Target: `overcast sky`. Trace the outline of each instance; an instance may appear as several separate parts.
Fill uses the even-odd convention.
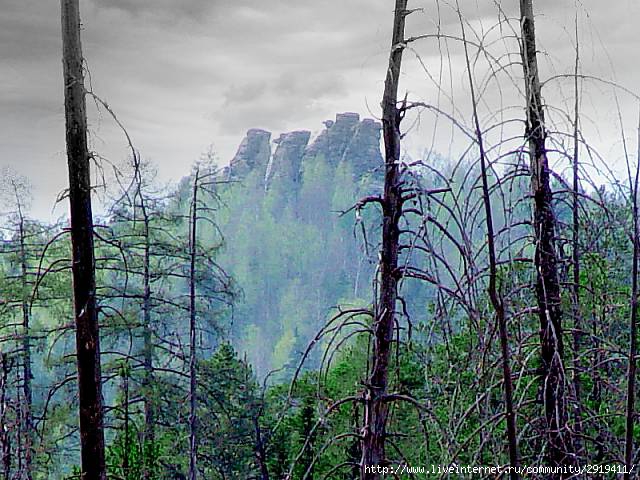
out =
[[[228,162],[247,129],[258,126],[278,133],[293,129],[319,130],[322,120],[333,118],[336,112],[355,111],[364,116],[378,116],[390,31],[392,0],[81,0],[84,52],[91,75],[93,90],[117,112],[143,156],[156,162],[162,180],[179,179],[212,143],[222,163]],[[63,189],[67,178],[64,145],[59,1],[55,0],[0,0],[0,162],[29,177],[34,187],[34,215],[49,216],[56,194]],[[636,0],[537,0],[539,44],[556,73],[571,71],[574,3],[580,4],[584,72],[614,78],[609,61],[615,68],[615,78],[630,89],[637,87],[640,68],[638,61],[640,6]],[[116,163],[126,157],[126,144],[108,116],[90,109],[91,147]],[[479,25],[491,25],[497,19],[493,0],[459,0],[467,16]],[[425,12],[412,15],[411,33],[433,33],[435,29],[433,0],[415,0],[415,6],[427,6]],[[434,85],[413,80],[405,87],[422,99],[436,95]],[[610,107],[611,96],[595,95],[589,101],[595,115]],[[606,117],[599,135],[604,146],[620,141],[606,126],[611,117]],[[507,12],[514,14],[517,0],[501,1]],[[460,56],[453,56],[454,69],[462,67]],[[456,21],[445,13],[443,23]],[[56,215],[64,213],[66,205],[57,208]],[[413,147],[421,143],[420,138],[411,140]]]

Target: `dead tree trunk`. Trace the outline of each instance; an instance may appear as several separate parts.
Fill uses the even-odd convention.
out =
[[[195,169],[190,216],[190,240],[189,244],[190,248],[189,298],[190,304],[190,352],[189,367],[190,385],[190,414],[189,418],[190,446],[189,450],[190,456],[189,480],[197,480],[197,414],[196,410],[197,406],[197,400],[196,396],[197,392],[197,371],[196,364],[197,360],[196,349],[196,281],[195,276],[196,272],[197,240],[198,198],[199,167]]]
[[[129,404],[130,400],[129,395],[129,365],[125,364],[122,368],[123,407],[124,423],[123,421],[124,435],[124,443],[122,464],[123,474],[125,479],[129,479],[130,461],[129,457],[130,453],[130,440],[129,433],[130,429],[129,420]]]
[[[144,233],[143,298],[142,312],[143,316],[143,340],[144,344],[143,361],[144,372],[143,383],[143,389],[145,393],[144,404],[144,424],[142,448],[143,455],[142,476],[143,480],[149,480],[154,469],[155,457],[154,451],[155,437],[155,399],[152,393],[153,388],[153,338],[151,324],[151,299],[150,276],[150,238],[149,217],[147,213],[142,192],[140,192],[140,199],[144,225]]]
[[[255,455],[258,462],[260,473],[260,480],[270,480],[269,470],[267,464],[267,453],[260,423],[260,415],[256,415],[253,420],[255,436]]]
[[[24,439],[23,451],[24,455],[24,463],[25,475],[28,480],[32,479],[33,434],[32,405],[32,382],[30,328],[30,313],[28,292],[27,263],[25,221],[22,210],[21,201],[16,191],[16,199],[18,211],[19,231],[19,249],[21,273],[21,303],[22,319],[23,379],[22,385],[23,389],[22,416]]]
[[[382,104],[382,115],[385,161],[384,193],[381,201],[383,218],[382,245],[380,255],[379,284],[379,295],[373,325],[374,333],[371,369],[364,394],[364,418],[362,434],[362,457],[360,467],[361,478],[367,480],[379,479],[381,475],[376,467],[386,465],[385,441],[389,407],[387,396],[390,357],[394,330],[397,296],[399,239],[400,235],[399,222],[402,215],[402,193],[399,167],[400,157],[400,125],[401,115],[397,105],[399,78],[404,45],[405,19],[409,12],[407,8],[408,0],[396,0],[395,7],[391,48]]]
[[[0,360],[1,364],[0,373],[0,444],[2,457],[3,473],[4,480],[10,480],[11,476],[11,468],[12,464],[11,457],[11,441],[10,434],[11,430],[7,424],[8,406],[7,394],[8,386],[8,379],[10,367],[7,353],[0,353]]]
[[[79,0],[61,0],[63,49],[63,63],[65,98],[66,136],[69,177],[69,191],[72,255],[73,290],[75,316],[77,367],[78,372],[80,433],[83,480],[106,480],[105,465],[99,331],[96,304],[96,292],[90,171],[90,156],[87,143],[87,127],[80,29]]]
[[[511,374],[510,361],[509,339],[505,307],[497,284],[498,274],[498,266],[495,245],[495,240],[492,205],[488,176],[488,167],[483,133],[480,125],[472,67],[470,60],[466,38],[465,25],[457,2],[456,2],[462,33],[465,56],[465,60],[469,83],[477,145],[479,151],[483,201],[484,205],[487,231],[487,244],[489,263],[489,277],[488,292],[498,325],[501,350],[501,359],[503,374],[503,383],[509,457],[511,470],[509,474],[511,480],[517,480],[519,477],[517,472],[518,460],[517,435],[515,413],[513,401],[513,386]]]
[[[573,147],[574,145],[572,171],[573,175],[572,212],[572,261],[573,267],[572,296],[573,321],[574,331],[573,335],[574,365],[573,381],[575,393],[575,413],[576,417],[575,428],[576,432],[575,449],[578,455],[583,454],[583,445],[581,440],[582,426],[582,405],[581,401],[582,389],[580,375],[582,371],[580,359],[580,353],[582,349],[582,339],[583,331],[581,307],[580,262],[580,222],[579,215],[580,201],[579,192],[580,188],[579,167],[579,111],[580,104],[578,75],[580,62],[579,51],[578,23],[576,17],[575,35],[576,39],[576,49],[574,75],[574,89],[575,95],[573,129]]]
[[[564,356],[562,318],[555,238],[556,222],[552,206],[552,193],[550,185],[550,174],[546,146],[546,135],[538,68],[533,7],[533,0],[520,0],[521,30],[522,39],[521,52],[526,90],[527,128],[526,134],[529,146],[532,190],[534,201],[535,265],[537,274],[536,295],[539,313],[542,367],[541,372],[542,396],[544,404],[546,423],[546,457],[551,467],[576,463],[573,442],[567,425],[568,419],[565,389],[565,377],[563,363]]]
[[[631,478],[631,470],[633,466],[634,435],[636,383],[637,357],[637,328],[638,306],[638,268],[640,260],[640,225],[638,201],[638,192],[640,176],[640,123],[638,129],[638,154],[635,178],[631,185],[632,205],[632,217],[633,233],[632,240],[633,246],[631,299],[630,303],[631,313],[629,322],[630,340],[628,358],[626,413],[625,456],[625,464],[626,470],[624,474],[624,480]],[[631,173],[629,179],[631,183]]]

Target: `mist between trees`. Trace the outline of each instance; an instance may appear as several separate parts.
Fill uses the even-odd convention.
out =
[[[2,175],[3,232],[0,256],[0,471],[3,479],[379,479],[391,466],[496,465],[516,480],[523,465],[543,467],[539,478],[588,478],[569,474],[581,465],[618,465],[615,470],[597,469],[592,478],[630,478],[638,453],[636,390],[639,236],[638,211],[640,98],[611,78],[596,78],[582,68],[585,13],[576,3],[575,22],[566,32],[574,56],[550,62],[535,31],[534,1],[484,2],[472,8],[458,3],[389,1],[390,48],[378,119],[339,112],[314,139],[308,131],[283,132],[276,140],[266,130],[250,129],[228,166],[220,167],[214,151],[206,152],[177,186],[162,185],[115,107],[89,88],[82,55],[79,0],[61,0],[69,188],[58,199],[70,205],[70,216],[52,224],[31,218],[29,180],[7,170]],[[87,101],[118,127],[131,150],[128,159],[113,164],[88,148]],[[598,125],[589,108],[589,96],[608,94],[619,131],[617,152],[602,153],[589,141]],[[409,154],[403,144],[409,136],[423,136],[424,154]],[[436,98],[422,98],[416,78],[437,91]],[[104,215],[94,216],[91,203],[97,198],[109,207]]]

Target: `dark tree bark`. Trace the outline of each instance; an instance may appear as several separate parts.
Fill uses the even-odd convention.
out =
[[[20,268],[21,268],[21,305],[22,319],[23,381],[22,385],[23,389],[22,416],[22,428],[24,436],[24,444],[22,448],[24,456],[24,465],[25,475],[28,480],[32,480],[32,462],[34,443],[34,436],[32,408],[32,384],[30,324],[30,315],[28,291],[28,281],[25,221],[22,209],[22,203],[18,193],[17,189],[14,185],[18,215]]]
[[[574,73],[574,90],[575,96],[573,130],[573,142],[574,146],[572,172],[573,176],[572,195],[572,263],[573,267],[572,296],[573,323],[574,327],[573,334],[574,368],[573,381],[575,393],[575,402],[576,422],[575,427],[577,435],[575,441],[576,453],[580,454],[583,448],[580,436],[582,429],[582,405],[581,401],[582,391],[580,375],[582,371],[580,359],[580,354],[582,347],[582,326],[580,272],[580,223],[579,215],[580,201],[579,192],[580,188],[579,167],[579,109],[580,105],[579,96],[579,48],[578,25],[576,17],[576,51]]]
[[[65,97],[66,139],[69,176],[69,191],[72,255],[72,264],[78,380],[81,453],[83,480],[106,480],[104,446],[103,403],[102,399],[99,330],[96,305],[96,292],[90,171],[90,156],[87,143],[87,127],[80,29],[79,0],[61,0],[63,49],[63,62]]]
[[[638,202],[638,192],[640,176],[640,143],[638,143],[638,154],[635,178],[631,185],[633,234],[632,238],[633,246],[631,299],[630,303],[631,311],[629,323],[630,340],[628,356],[627,388],[626,403],[625,461],[626,470],[624,476],[625,480],[631,478],[631,470],[634,458],[633,452],[634,448],[633,435],[634,437],[636,384],[637,356],[637,328],[638,306],[638,268],[640,260],[640,224]],[[638,141],[640,142],[640,123],[638,129]],[[629,179],[631,183],[631,173]]]
[[[130,461],[129,457],[130,453],[130,444],[129,431],[130,427],[129,422],[129,377],[129,365],[122,366],[122,373],[123,405],[124,413],[123,411],[124,419],[123,425],[124,431],[124,449],[122,463],[123,473],[125,479],[129,479]]]
[[[258,463],[260,471],[260,480],[270,480],[269,470],[267,464],[267,455],[265,441],[263,437],[262,430],[260,423],[260,419],[261,415],[256,415],[253,420],[255,435],[255,453]]]
[[[197,320],[196,309],[196,280],[197,236],[199,172],[199,168],[196,167],[193,184],[192,197],[190,216],[190,243],[189,241],[190,255],[189,292],[190,309],[190,356],[189,360],[190,380],[190,413],[189,417],[190,445],[189,449],[190,457],[189,480],[197,480],[197,411],[197,385],[196,324]]]
[[[142,476],[143,480],[149,480],[154,469],[155,457],[154,453],[155,435],[155,399],[152,393],[154,372],[153,359],[154,348],[151,321],[151,305],[150,266],[151,250],[149,216],[146,209],[145,200],[139,184],[138,190],[143,218],[144,232],[143,284],[143,298],[142,311],[144,352],[143,357],[144,374],[143,378],[144,406],[144,425],[142,446],[143,450],[143,457]]]
[[[11,480],[11,469],[12,465],[10,429],[7,424],[8,403],[7,399],[8,379],[10,368],[8,356],[5,352],[0,355],[1,368],[0,375],[0,444],[2,457],[3,473],[4,480]]]
[[[529,145],[532,190],[534,201],[535,264],[537,273],[536,294],[539,313],[542,368],[541,381],[546,423],[546,459],[551,466],[575,464],[573,440],[567,425],[568,419],[565,388],[563,331],[555,236],[556,221],[552,207],[552,193],[550,185],[550,171],[547,157],[545,124],[538,70],[533,5],[533,0],[520,0],[521,30],[522,39],[521,52],[526,90],[527,128],[526,134]]]
[[[362,436],[362,458],[360,464],[361,479],[371,480],[380,478],[381,474],[371,468],[387,464],[385,449],[386,429],[389,411],[389,402],[386,398],[388,387],[389,365],[393,338],[397,297],[399,239],[400,235],[399,222],[402,215],[402,193],[399,167],[400,157],[400,124],[401,116],[397,104],[398,89],[405,35],[405,20],[409,12],[407,8],[408,0],[396,0],[395,5],[391,48],[382,104],[382,118],[385,160],[384,194],[381,201],[383,217],[382,246],[380,254],[379,295],[373,326],[374,332],[371,372],[364,393],[364,416]]]

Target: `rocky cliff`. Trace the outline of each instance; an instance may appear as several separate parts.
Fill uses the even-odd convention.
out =
[[[259,129],[250,129],[241,143],[234,157],[225,171],[227,178],[234,180],[239,180],[245,177],[254,170],[264,171],[269,163],[271,152],[271,148],[270,143],[271,133],[267,131]]]
[[[356,179],[368,176],[381,178],[383,162],[380,150],[381,124],[373,119],[361,119],[358,113],[341,113],[336,115],[335,121],[329,120],[324,123],[325,127],[317,137],[310,143],[311,135],[310,131],[295,131],[282,134],[271,143],[271,132],[259,129],[252,129],[247,132],[230,164],[225,170],[226,177],[233,180],[241,180],[254,171],[263,180],[266,189],[277,179],[290,182],[293,189],[299,186],[306,165],[321,158],[331,167],[335,168],[342,162],[348,162]]]

